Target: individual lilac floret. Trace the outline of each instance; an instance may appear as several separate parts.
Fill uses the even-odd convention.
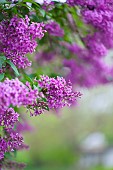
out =
[[[53,21],[50,22],[45,25],[45,28],[50,35],[54,36],[63,37],[64,35],[64,31],[57,22]]]
[[[61,108],[65,106],[69,106],[74,102],[75,102],[77,98],[81,96],[81,93],[79,92],[73,92],[72,87],[72,85],[70,81],[67,83],[63,77],[57,77],[56,79],[54,78],[50,78],[47,76],[41,76],[41,78],[42,79],[38,80],[39,85],[47,99],[48,107],[51,109],[56,109]]]
[[[30,23],[30,20],[26,15],[25,19],[21,18],[19,18],[16,16],[14,16],[10,21],[8,20],[4,20],[1,22],[0,23],[0,52],[5,54],[4,55],[8,58],[6,59],[10,59],[17,67],[21,68],[25,68],[31,65],[31,63],[25,55],[28,53],[33,53],[37,45],[36,38],[41,39],[46,31],[43,29],[44,25],[43,23],[33,23],[35,22]]]

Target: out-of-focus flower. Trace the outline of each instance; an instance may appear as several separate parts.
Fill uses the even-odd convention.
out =
[[[64,35],[64,31],[57,22],[53,21],[50,22],[45,25],[45,28],[50,35],[54,36],[63,37]]]

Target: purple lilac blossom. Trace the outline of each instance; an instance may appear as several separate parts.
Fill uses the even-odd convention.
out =
[[[42,110],[46,110],[45,109],[47,105],[50,109],[57,108],[58,106],[58,108],[62,107],[66,105],[71,105],[72,102],[78,97],[80,93],[74,92],[72,90],[72,86],[71,82],[66,83],[65,79],[62,77],[57,77],[57,79],[53,78],[49,78],[48,76],[41,76],[41,80],[40,78],[38,81],[40,88],[45,88],[47,89],[47,93],[46,94],[47,99],[46,103],[43,99],[45,94],[42,89],[42,92],[38,92],[38,88],[33,90],[28,82],[25,85],[16,78],[11,80],[7,79],[3,82],[0,82],[0,92],[1,90],[0,97],[0,107],[1,113],[7,112],[7,110],[10,106],[10,105],[19,107],[21,106],[25,106],[29,108],[32,108],[36,113],[38,108],[39,109],[41,114]],[[14,120],[18,117],[16,112],[15,114],[14,112],[13,116],[15,116]],[[56,106],[50,103],[55,103],[56,101]],[[9,110],[13,112],[13,110],[11,109]],[[62,94],[61,95],[61,96],[58,95]]]
[[[4,154],[7,150],[7,144],[4,138],[0,137],[0,159],[1,161],[4,157]]]
[[[18,121],[19,114],[15,112],[13,108],[9,107],[11,108],[6,109],[8,110],[2,110],[4,109],[1,110],[0,119],[0,126],[3,126],[7,128],[14,128],[14,124]]]
[[[38,115],[49,109],[57,109],[61,108],[65,106],[70,106],[77,98],[81,96],[81,92],[73,92],[71,82],[66,82],[64,78],[60,77],[54,78],[50,78],[47,76],[41,76],[41,79],[37,81],[41,90],[42,91],[38,92],[38,88],[33,90],[28,82],[26,82],[26,86],[16,78],[11,80],[7,79],[3,82],[0,82],[0,113],[1,111],[0,118],[0,127],[3,131],[0,131],[0,160],[4,160],[4,154],[7,152],[13,152],[14,150],[27,149],[28,147],[27,145],[23,144],[23,140],[22,136],[18,133],[18,128],[14,132],[14,125],[17,124],[18,126],[18,120],[19,114],[15,112],[12,106],[20,107],[21,106],[26,106],[28,109],[33,110],[33,114],[32,112],[31,115]]]
[[[3,109],[9,109],[7,108],[11,105],[19,107],[23,105],[24,106],[28,105],[33,103],[37,96],[38,92],[35,88],[35,90],[33,90],[25,85],[16,78],[17,79],[13,79],[11,80],[7,79],[3,82],[0,82],[0,92],[1,90],[0,97],[0,107],[1,111]]]
[[[90,40],[90,45],[91,43],[93,47],[93,43],[99,43],[100,47],[105,51],[105,47],[107,52],[107,49],[113,48],[113,9],[113,1],[98,1],[98,3],[96,1],[96,4],[95,3],[94,1],[92,1],[95,5],[94,5],[94,9],[91,9],[87,6],[86,8],[81,8],[81,14],[83,18],[86,23],[92,25],[94,28],[94,33],[93,35],[89,35],[85,38],[87,39],[87,37],[89,42]],[[107,38],[107,44],[106,41],[106,36]],[[99,4],[101,5],[96,5],[98,4]],[[89,1],[88,3],[90,3]],[[94,45],[95,47],[95,44]]]
[[[108,50],[107,49],[100,38],[101,37],[96,34],[92,34],[94,35],[87,35],[84,39],[84,41],[86,45],[87,49],[85,50],[88,50],[88,53],[92,54],[92,58],[98,58],[99,59],[101,57],[105,57],[107,54]]]
[[[111,0],[106,0],[108,1],[104,0],[67,0],[67,3],[72,6],[76,5],[85,6],[90,5],[90,7],[92,6],[96,7],[95,6],[97,7],[98,5],[99,7],[105,5],[107,3],[112,3],[113,1]]]
[[[99,7],[96,7],[96,5],[94,10],[87,9],[89,8],[83,9],[82,8],[81,13],[85,22],[88,24],[93,25],[94,29],[95,29],[95,33],[93,35],[89,35],[85,38],[89,40],[85,43],[87,44],[88,41],[90,41],[90,45],[91,43],[93,47],[93,43],[99,43],[100,47],[105,51],[105,47],[106,49],[106,51],[111,48],[113,48],[113,9],[112,11],[113,7],[113,4],[110,5],[109,2],[106,2],[103,8]]]
[[[46,92],[44,92],[45,96],[47,99],[48,107],[51,109],[57,109],[61,108],[65,106],[69,106],[74,102],[75,102],[77,98],[81,96],[81,93],[79,92],[73,92],[72,87],[72,85],[70,81],[66,82],[64,78],[62,77],[57,77],[56,79],[54,78],[50,78],[47,76],[41,76],[41,78],[38,82],[40,87],[42,90],[42,92],[45,88]]]
[[[69,3],[74,2],[71,4],[75,5],[79,5],[81,6],[80,10],[81,12],[81,16],[82,16],[85,23],[88,24],[92,25],[94,28],[94,34],[86,36],[85,41],[87,47],[94,53],[95,53],[95,56],[105,56],[106,53],[108,49],[113,48],[113,1],[111,0],[84,0],[86,1],[78,0],[68,0],[67,2]]]
[[[50,35],[54,36],[63,37],[64,35],[64,31],[57,22],[53,21],[48,22],[50,23],[45,24],[45,28]]]
[[[0,152],[0,159],[3,159],[4,157],[5,152],[11,152],[15,150],[20,149],[27,148],[27,146],[23,145],[23,139],[19,134],[19,133],[13,130],[14,126],[18,121],[19,114],[15,112],[13,108],[10,106],[15,106],[19,107],[23,105],[24,106],[31,104],[36,100],[37,96],[37,90],[33,90],[29,87],[26,85],[25,85],[22,83],[17,79],[13,79],[11,80],[7,79],[3,82],[0,82],[0,113],[1,111],[0,118],[0,127],[3,128],[2,132],[6,131],[3,134],[3,137],[0,137],[0,145],[2,145]]]
[[[67,81],[68,80],[71,80],[72,83],[80,86],[87,87],[91,87],[95,86],[99,84],[104,84],[109,82],[107,78],[109,71],[108,67],[102,62],[101,62],[97,60],[91,62],[93,63],[89,62],[91,63],[86,63],[78,62],[74,59],[70,59],[70,60],[65,59],[64,62],[64,67],[70,68],[69,69],[69,70],[66,76]]]
[[[33,131],[33,127],[29,125],[29,123],[25,119],[22,119],[22,117],[20,116],[22,120],[17,122],[17,124],[16,124],[16,130],[18,133],[22,133],[27,131]],[[24,120],[22,121],[22,120]]]
[[[5,132],[4,137],[0,137],[0,159],[1,161],[4,157],[4,154],[7,152],[11,152],[15,150],[15,149],[19,149],[19,147],[23,144],[23,140],[22,136],[21,136],[16,132],[13,130],[9,128],[10,129],[5,129]]]
[[[42,7],[45,11],[49,11],[53,9],[55,6],[54,7],[54,2],[46,0],[44,0],[44,2],[42,6]]]
[[[51,52],[45,51],[40,51],[42,52],[38,52],[35,56],[35,59],[37,63],[38,64],[44,65],[42,64],[49,62],[55,57],[55,53],[50,51]]]
[[[6,57],[6,58],[11,60],[17,67],[22,68],[26,68],[26,67],[31,65],[31,63],[25,55],[28,53],[32,53],[35,49],[37,45],[36,38],[41,39],[46,31],[43,29],[44,25],[43,23],[36,23],[32,22],[30,25],[30,20],[26,15],[25,19],[19,18],[16,16],[15,16],[9,21],[10,20],[5,20],[1,22],[0,23],[0,51],[2,54],[3,52]]]
[[[10,169],[15,170],[20,169],[22,169],[20,170],[25,169],[26,165],[27,164],[21,163],[20,163],[10,160],[4,160],[2,164],[0,161],[0,168],[3,168],[4,170],[8,169],[12,170]]]
[[[79,0],[69,0],[66,2],[72,6],[76,5],[81,7],[80,8],[80,13],[83,20],[87,26],[93,26],[93,33],[89,34],[84,37],[82,37],[82,40],[84,44],[84,48],[83,49],[75,44],[64,45],[73,55],[74,53],[74,58],[70,60],[65,60],[64,62],[64,66],[69,68],[70,72],[68,72],[67,77],[67,79],[69,79],[74,83],[81,85],[79,86],[84,86],[91,87],[95,85],[96,85],[109,82],[109,81],[113,80],[112,69],[113,71],[113,66],[111,66],[107,65],[104,61],[105,56],[108,54],[108,50],[113,48],[113,0],[83,0],[85,1]],[[77,73],[75,77],[73,73]]]
[[[109,67],[99,55],[97,55],[99,52],[97,47],[97,52],[95,49],[94,53],[91,49],[88,49],[78,46],[76,43],[70,44],[63,42],[62,45],[66,47],[66,49],[70,51],[70,55],[74,57],[70,59],[65,59],[63,63],[64,67],[69,68],[68,73],[67,71],[66,78],[67,80],[71,80],[72,83],[82,86],[88,87],[92,87],[99,84],[104,84],[109,82],[108,78],[108,74],[110,77],[110,71],[112,68],[113,67]]]

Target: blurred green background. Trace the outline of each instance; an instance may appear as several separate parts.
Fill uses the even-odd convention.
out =
[[[113,109],[113,89],[112,85],[108,85],[104,86],[100,86],[90,90],[88,89],[81,90],[83,95],[76,106],[62,110],[57,113],[51,112],[52,113],[46,112],[46,113],[36,117],[29,117],[28,112],[27,114],[30,124],[35,128],[32,132],[28,132],[24,134],[25,143],[27,143],[31,148],[27,151],[19,151],[16,159],[21,162],[26,162],[27,164],[26,170],[84,170],[82,169],[91,170],[113,170]]]

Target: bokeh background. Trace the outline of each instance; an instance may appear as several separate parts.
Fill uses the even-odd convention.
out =
[[[30,123],[33,128],[33,130],[24,134],[25,141],[31,148],[27,151],[19,151],[16,159],[21,162],[26,162],[27,164],[26,170],[86,170],[113,170],[113,109],[113,87],[109,84],[110,85],[100,86],[96,87],[90,90],[85,89],[81,90],[83,95],[76,106],[58,111],[58,113],[51,112],[51,113],[47,112],[37,117],[33,117],[29,118],[29,114],[27,112],[26,115],[28,118]]]

